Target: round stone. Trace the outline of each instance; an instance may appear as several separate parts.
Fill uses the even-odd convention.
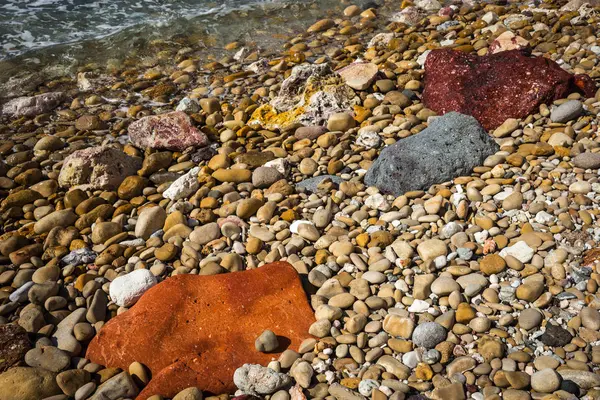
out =
[[[429,349],[434,348],[438,344],[445,340],[447,335],[446,329],[441,325],[435,322],[426,322],[417,326],[414,330],[412,336],[412,340],[415,345]]]
[[[550,368],[546,368],[533,374],[531,377],[531,387],[536,391],[542,393],[552,393],[560,388],[562,380],[561,376],[557,372]]]

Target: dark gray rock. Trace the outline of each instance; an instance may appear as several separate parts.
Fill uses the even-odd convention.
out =
[[[324,175],[320,176],[308,178],[296,184],[296,189],[304,189],[310,192],[316,192],[319,184],[324,180],[329,178],[333,183],[338,185],[343,182],[343,179],[337,176],[333,175]]]
[[[365,183],[370,186],[377,186],[383,193],[397,195],[414,190],[424,190],[433,185],[452,180],[456,177],[470,174],[474,167],[482,165],[485,158],[497,151],[499,147],[478,122],[473,117],[454,112],[450,112],[433,120],[429,127],[417,134],[401,140],[383,150],[365,176]]]
[[[573,337],[568,331],[560,326],[550,323],[546,325],[546,329],[544,333],[540,336],[540,341],[544,344],[548,346],[555,347],[560,347],[570,343]]]

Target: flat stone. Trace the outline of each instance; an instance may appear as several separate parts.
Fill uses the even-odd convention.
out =
[[[540,311],[533,308],[529,308],[522,311],[519,315],[518,322],[519,320],[519,326],[525,330],[529,330],[539,326],[543,320],[543,316]]]
[[[232,380],[234,370],[244,363],[266,364],[288,346],[295,348],[307,337],[309,327],[314,321],[313,312],[308,303],[296,271],[289,264],[278,262],[248,271],[212,276],[176,275],[150,289],[130,310],[110,320],[90,343],[85,357],[98,364],[126,369],[135,360],[150,368],[153,378],[140,395],[144,399],[153,393],[169,397],[190,386],[214,393],[234,392],[236,388]],[[255,339],[266,329],[272,330],[280,339],[280,347],[276,352],[267,354],[255,351]],[[171,339],[156,347],[155,337],[167,337]]]
[[[333,183],[338,185],[342,183],[343,179],[337,176],[333,175],[320,175],[320,176],[308,178],[301,181],[296,184],[296,188],[300,189],[304,189],[310,192],[317,192],[318,186],[322,181],[326,179],[330,179]]]
[[[68,354],[58,348],[51,346],[42,346],[31,349],[25,356],[25,361],[30,367],[41,368],[54,372],[59,372],[67,367],[70,362],[70,358]]]
[[[366,90],[374,80],[378,72],[378,68],[376,64],[365,62],[356,62],[336,71],[344,80],[346,84],[356,90]]]
[[[507,258],[505,257],[509,255],[514,257],[523,263],[528,263],[532,259],[535,252],[532,248],[529,247],[525,241],[520,241],[515,244],[509,247],[505,248],[499,253],[500,257]]]

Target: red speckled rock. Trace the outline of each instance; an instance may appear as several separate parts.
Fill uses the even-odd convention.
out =
[[[131,309],[108,322],[89,345],[86,357],[92,361],[106,366],[126,369],[132,361],[138,361],[150,368],[153,378],[137,399],[145,399],[154,394],[171,397],[187,387],[194,386],[211,393],[235,392],[233,378],[234,370],[245,363],[266,364],[288,347],[295,349],[309,336],[308,329],[315,319],[295,269],[286,262],[277,262],[252,270],[213,276],[177,275],[166,280],[147,291]],[[265,354],[255,350],[255,339],[266,329],[272,330],[279,338],[280,347],[275,353]]]
[[[177,151],[182,151],[191,146],[196,147],[202,147],[208,145],[208,140],[205,134],[193,126],[188,115],[180,111],[176,111],[159,115],[147,116],[131,124],[128,129],[129,137],[132,144],[143,149],[151,148],[154,149],[163,149]]]
[[[540,104],[544,103],[548,104],[557,99],[563,98],[572,92],[579,91],[590,97],[594,96],[596,89],[594,82],[586,75],[572,75],[560,68],[557,63],[542,57],[530,57],[524,52],[517,50],[505,51],[482,57],[448,49],[438,49],[430,52],[425,63],[425,76],[423,98],[425,106],[440,114],[452,111],[472,115],[488,130],[496,128],[509,118],[523,118],[537,111]]]

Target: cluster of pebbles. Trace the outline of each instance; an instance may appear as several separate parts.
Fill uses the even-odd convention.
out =
[[[288,39],[282,51],[262,51],[238,42],[226,46],[231,55],[207,62],[191,47],[160,47],[155,60],[145,60],[105,73],[88,68],[73,77],[49,81],[33,94],[47,93],[47,99],[5,108],[0,125],[0,225],[0,400],[134,398],[150,377],[147,368],[134,362],[126,372],[85,359],[85,347],[109,319],[127,310],[147,288],[176,274],[214,275],[256,268],[275,261],[288,261],[308,282],[315,320],[301,348],[286,351],[265,370],[245,365],[235,380],[247,394],[279,400],[311,398],[364,399],[600,399],[600,324],[598,222],[600,143],[598,132],[599,93],[593,99],[574,93],[521,120],[511,119],[490,133],[500,148],[467,176],[392,197],[364,184],[364,175],[384,147],[424,130],[435,114],[421,103],[424,52],[441,47],[485,55],[493,39],[509,30],[528,43],[534,55],[549,57],[571,73],[600,77],[598,11],[584,1],[572,1],[565,9],[554,3],[498,5],[472,2],[441,8],[435,0],[426,0],[393,15],[349,5],[342,15],[317,22],[306,31]],[[328,63],[336,71],[359,59],[378,66],[365,86],[359,81],[353,113],[333,113],[323,127],[292,124],[280,129],[264,129],[248,123],[255,110],[276,96],[295,65]],[[143,117],[175,110],[186,112],[211,144],[178,151],[140,149],[128,142],[127,126]],[[87,187],[65,187],[59,176],[66,157],[74,151],[101,145],[128,157],[105,169],[133,170],[110,190],[95,189],[94,177]],[[257,337],[257,350],[264,351],[278,347],[272,331]],[[202,399],[202,391],[190,387],[174,399]],[[247,386],[248,375],[269,384]],[[130,283],[114,284],[124,275]]]

